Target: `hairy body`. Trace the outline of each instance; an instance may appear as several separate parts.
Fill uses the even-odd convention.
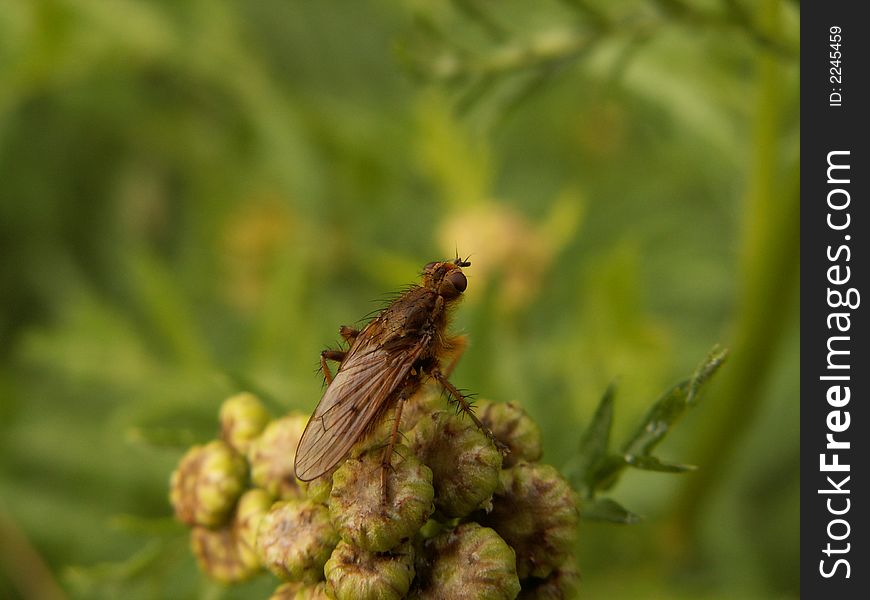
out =
[[[361,331],[342,326],[341,334],[350,345],[347,351],[326,350],[320,356],[328,388],[310,419],[297,449],[295,465],[296,476],[303,481],[312,480],[330,471],[346,456],[352,445],[380,420],[386,411],[394,408],[396,413],[391,435],[382,460],[382,487],[385,501],[387,494],[387,474],[397,436],[403,403],[414,394],[428,377],[437,381],[447,393],[499,447],[503,448],[474,414],[465,397],[446,379],[453,364],[443,373],[441,361],[465,347],[464,338],[450,336],[446,333],[450,309],[458,302],[468,283],[461,269],[471,264],[458,258],[454,261],[429,263],[423,271],[421,284],[410,288],[396,299]],[[326,360],[335,360],[342,363],[333,379]]]

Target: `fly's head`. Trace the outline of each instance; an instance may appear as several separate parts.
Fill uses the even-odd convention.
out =
[[[451,261],[439,261],[428,263],[424,268],[422,274],[422,286],[435,291],[446,300],[455,300],[467,289],[467,279],[461,268],[470,266],[471,262],[457,258]]]

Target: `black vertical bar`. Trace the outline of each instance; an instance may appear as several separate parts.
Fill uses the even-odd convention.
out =
[[[870,367],[866,351],[869,336],[864,301],[870,302],[867,273],[870,263],[866,242],[870,235],[867,124],[870,101],[866,90],[870,69],[870,22],[861,16],[865,7],[861,2],[802,2],[801,119],[801,338],[801,596],[807,598],[866,598],[870,592],[870,557],[866,515],[870,508],[870,473],[867,468],[870,451],[870,413],[867,409]]]

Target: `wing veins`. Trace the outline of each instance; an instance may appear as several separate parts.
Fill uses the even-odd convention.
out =
[[[344,457],[352,446],[406,377],[425,344],[417,344],[413,352],[390,352],[380,345],[369,342],[354,346],[346,358],[311,418],[300,441],[296,457],[296,475],[304,480],[311,480],[327,472]],[[360,378],[364,378],[362,385],[347,388]],[[312,429],[314,421],[319,421],[320,430]]]

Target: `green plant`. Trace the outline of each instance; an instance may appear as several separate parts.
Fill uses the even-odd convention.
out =
[[[578,454],[566,470],[580,497],[554,467],[541,463],[540,429],[517,404],[479,403],[481,421],[511,450],[506,456],[461,413],[452,414],[437,408],[438,396],[426,388],[409,401],[400,425],[407,443],[395,447],[396,458],[389,474],[389,499],[384,503],[380,484],[383,437],[391,425],[386,421],[353,447],[348,458],[331,472],[312,482],[297,481],[293,469],[295,447],[302,433],[304,417],[292,414],[266,424],[265,410],[252,394],[238,395],[227,400],[220,411],[222,439],[188,450],[172,477],[170,497],[178,519],[191,527],[192,548],[202,571],[219,582],[232,584],[248,580],[265,568],[294,587],[281,586],[272,597],[321,592],[339,600],[422,598],[570,598],[578,583],[574,554],[579,516],[628,524],[638,518],[610,498],[600,499],[626,468],[678,473],[690,468],[658,459],[652,453],[684,411],[696,404],[702,387],[721,365],[726,353],[714,350],[692,377],[669,390],[652,407],[637,430],[616,453],[609,448],[615,389],[608,389],[582,439]],[[249,432],[239,447],[239,431]],[[247,492],[242,477],[251,472]]]

